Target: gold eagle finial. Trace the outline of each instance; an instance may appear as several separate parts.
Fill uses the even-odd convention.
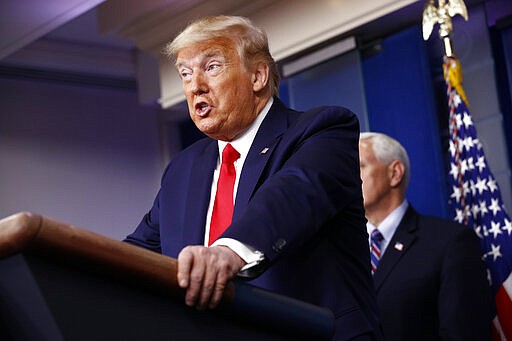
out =
[[[422,29],[423,33],[423,39],[427,40],[431,35],[433,28],[436,23],[440,25],[439,32],[439,36],[442,38],[446,37],[453,31],[451,18],[458,14],[462,16],[467,22],[468,18],[467,8],[462,0],[439,0],[438,1],[439,6],[435,8],[434,0],[429,0],[426,4],[423,11]]]

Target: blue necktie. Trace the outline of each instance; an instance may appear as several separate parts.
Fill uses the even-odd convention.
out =
[[[371,234],[371,254],[370,252],[371,259],[371,268],[372,274],[374,274],[378,265],[381,255],[381,244],[384,238],[378,229],[374,229]]]

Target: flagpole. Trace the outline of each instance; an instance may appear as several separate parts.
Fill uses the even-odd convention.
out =
[[[433,0],[429,0],[424,7],[422,25],[424,41],[429,38],[435,25],[439,23],[439,28],[438,32],[439,38],[443,41],[445,53],[443,69],[444,73],[444,77],[447,82],[447,93],[449,104],[450,114],[449,116],[451,137],[455,152],[454,157],[455,163],[458,169],[458,189],[461,194],[459,196],[462,209],[462,219],[458,219],[464,224],[468,224],[469,207],[466,203],[466,194],[463,187],[463,172],[461,172],[462,164],[460,149],[461,142],[456,122],[457,117],[455,108],[453,104],[453,98],[452,87],[455,87],[460,96],[465,103],[469,105],[462,86],[462,76],[459,63],[453,52],[452,44],[450,36],[453,31],[452,17],[459,14],[467,21],[468,17],[467,10],[463,0],[438,0],[438,7],[436,7]]]

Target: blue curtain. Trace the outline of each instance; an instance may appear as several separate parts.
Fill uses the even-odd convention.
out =
[[[325,105],[336,105],[345,107],[351,110],[358,116],[362,131],[366,129],[367,123],[364,101],[363,82],[359,53],[356,49],[336,57],[291,76],[282,80],[280,87],[280,98],[290,107],[297,110],[306,110],[315,107]]]
[[[447,170],[443,158],[432,76],[425,44],[418,25],[382,40],[380,44],[380,52],[364,58],[362,62],[367,111],[370,131],[381,132],[391,136],[401,142],[408,152],[411,165],[411,180],[407,196],[412,205],[421,213],[447,217]],[[442,59],[434,67],[442,68]]]

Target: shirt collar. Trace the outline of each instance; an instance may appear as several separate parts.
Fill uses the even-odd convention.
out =
[[[230,142],[229,143],[240,153],[240,159],[244,160],[248,153],[253,141],[260,126],[264,119],[268,113],[274,101],[273,97],[270,97],[266,104],[257,116],[256,118],[246,130],[243,134],[238,137]],[[218,144],[220,159],[224,148],[228,143],[227,141],[218,140]]]
[[[389,242],[397,228],[403,217],[409,205],[407,200],[404,200],[401,205],[394,210],[379,224],[378,228],[381,233],[386,241]],[[367,231],[370,236],[371,233],[376,227],[368,221],[367,224]]]

